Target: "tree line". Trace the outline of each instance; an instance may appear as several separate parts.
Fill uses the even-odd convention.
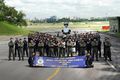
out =
[[[77,17],[73,19],[72,17],[72,19],[70,18],[65,17],[61,18],[57,18],[57,16],[51,16],[51,17],[43,19],[39,19],[35,18],[36,19],[31,20],[31,22],[36,23],[54,23],[67,22],[78,22],[91,21],[108,21],[108,18],[105,17],[101,18],[96,18],[92,17],[89,19],[83,18],[79,18]]]
[[[11,7],[5,4],[4,0],[0,0],[0,21],[5,21],[9,22],[18,26],[27,26],[27,23],[25,19],[24,20],[25,15],[22,11],[18,11],[13,7]]]

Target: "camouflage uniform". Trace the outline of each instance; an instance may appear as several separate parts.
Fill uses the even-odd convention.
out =
[[[33,52],[34,52],[34,47],[35,43],[32,41],[31,40],[29,44],[28,42],[29,50],[29,57],[31,57]]]
[[[82,41],[80,41],[79,45],[80,43],[80,49],[79,53],[80,51],[79,56],[83,55],[81,56],[85,55],[85,52],[86,44],[83,39]]]
[[[18,52],[18,42],[19,42],[17,38],[16,37],[15,44],[15,58],[17,56]]]
[[[38,43],[38,47],[40,55],[40,56],[44,56],[44,42],[40,42]]]
[[[73,56],[72,51],[72,41],[68,41],[67,44],[67,55],[69,58],[69,55]]]
[[[108,57],[110,61],[112,61],[111,58],[111,48],[110,50],[111,44],[109,40],[105,40],[104,43],[104,56],[106,61]]]
[[[92,48],[92,55],[94,61],[94,54],[96,57],[96,61],[98,61],[98,42],[95,38],[94,41],[91,42]]]
[[[91,40],[90,40],[86,42],[86,46],[87,54],[88,52],[91,56]]]
[[[60,56],[65,57],[65,43],[63,42],[61,42],[59,46],[59,57],[62,57]]]
[[[19,60],[21,60],[21,56],[22,56],[22,60],[24,60],[23,56],[24,58],[23,51],[23,42],[20,40],[18,44],[18,54]]]
[[[76,42],[73,41],[72,44],[72,53],[74,53],[75,55],[76,51]]]
[[[50,57],[49,52],[49,44],[48,46],[49,42],[49,41],[46,40],[45,45],[44,44],[45,51],[48,57],[49,55]]]
[[[14,43],[15,42],[11,41],[8,43],[9,49],[9,60],[11,60],[11,54],[13,56],[13,60],[15,60],[14,47]]]
[[[58,43],[55,43],[54,48],[54,53],[57,58],[59,55],[59,50]]]
[[[54,53],[54,43],[51,41],[50,40],[48,44],[49,48],[49,56],[51,57],[55,56]]]

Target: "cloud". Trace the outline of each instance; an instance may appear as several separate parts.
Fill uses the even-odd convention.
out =
[[[120,1],[118,0],[5,0],[5,1],[7,5],[15,7],[17,10],[21,10],[26,13],[28,19],[29,18],[35,18],[33,17],[41,18],[45,18],[50,16],[55,15],[59,17],[70,16],[85,17],[83,18],[94,17],[92,16],[96,17],[113,16],[120,15],[119,6],[120,8]]]

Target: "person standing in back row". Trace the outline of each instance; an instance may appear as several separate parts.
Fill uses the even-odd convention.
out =
[[[38,44],[39,56],[44,56],[44,43],[41,39],[41,42],[40,40]]]
[[[82,39],[81,40],[79,43],[80,48],[79,46],[80,50],[79,53],[80,51],[79,56],[84,56],[85,55],[86,45],[85,41]]]
[[[91,39],[89,39],[86,43],[86,48],[88,54],[89,52],[91,56]]]

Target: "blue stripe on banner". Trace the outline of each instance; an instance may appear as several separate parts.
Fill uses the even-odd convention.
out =
[[[36,56],[34,57],[33,66],[37,66],[50,67],[64,67],[77,68],[82,68],[86,67],[86,57],[84,56],[68,57],[69,58],[58,58],[46,57],[42,57]]]

